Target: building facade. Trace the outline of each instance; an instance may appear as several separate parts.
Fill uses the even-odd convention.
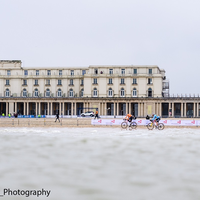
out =
[[[0,60],[0,111],[6,114],[11,113],[16,113],[24,115],[54,115],[58,113],[61,115],[80,115],[80,113],[90,110],[94,110],[98,109],[100,115],[112,115],[116,116],[131,113],[139,117],[143,117],[152,113],[156,113],[164,117],[174,116],[185,117],[191,116],[195,117],[199,117],[199,106],[198,99],[186,98],[169,98],[169,82],[166,78],[164,70],[155,65],[146,66],[128,65],[110,66],[98,65],[86,67],[50,68],[23,68],[20,60]]]

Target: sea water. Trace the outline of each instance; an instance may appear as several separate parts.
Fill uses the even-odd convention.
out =
[[[38,190],[43,189],[52,191],[48,197],[44,196],[36,197],[31,195],[28,199],[83,200],[192,200],[200,200],[200,130],[183,128],[179,129],[175,128],[161,131],[157,130],[150,131],[146,129],[141,129],[129,131],[116,128],[97,128],[0,128],[0,196],[5,188],[24,190]],[[17,195],[13,196],[6,195],[1,199],[27,199],[26,197]]]

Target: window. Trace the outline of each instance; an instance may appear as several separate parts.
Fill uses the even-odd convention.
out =
[[[133,84],[137,84],[137,79],[134,78],[133,80]]]
[[[86,74],[86,70],[82,70],[82,75]]]
[[[93,97],[97,97],[97,90],[98,89],[94,88],[93,93]]]
[[[112,78],[109,78],[109,84],[112,84]]]
[[[137,95],[137,91],[135,87],[133,90],[133,97],[136,97]]]
[[[27,84],[27,80],[23,80],[23,85],[26,86]]]
[[[11,75],[11,71],[9,70],[7,70],[7,75],[10,76]]]
[[[46,97],[50,97],[50,90],[48,89],[46,89]]]
[[[6,80],[6,85],[10,85],[9,80]]]
[[[50,76],[51,74],[51,70],[47,70],[47,75]]]
[[[28,74],[28,70],[24,70],[24,75],[27,76]]]
[[[152,74],[152,69],[149,69],[149,74]]]
[[[25,97],[27,96],[27,91],[28,90],[24,89],[23,90],[22,96]]]
[[[124,79],[123,77],[121,80],[121,84],[125,84]]]
[[[69,94],[70,97],[73,97],[73,89],[70,89]]]
[[[84,80],[82,78],[81,80],[81,84],[83,87],[84,83]]]
[[[152,84],[152,78],[148,78],[148,84]]]
[[[62,76],[62,70],[59,70],[59,76]]]
[[[125,73],[125,69],[121,69],[121,74],[124,75]]]
[[[74,76],[74,70],[71,70],[71,76]]]
[[[109,88],[108,93],[108,97],[112,97],[113,95],[113,93],[112,88]]]
[[[35,89],[34,94],[35,97],[38,97],[38,89]]]
[[[81,89],[81,97],[83,97],[84,93],[84,89]]]
[[[113,74],[113,69],[109,69],[109,74]]]
[[[123,97],[125,97],[125,91],[123,87],[120,92],[120,96]]]
[[[73,79],[70,79],[70,85],[73,85]]]
[[[93,80],[93,84],[97,84],[97,79],[95,77]]]
[[[6,89],[5,96],[7,97],[11,96],[10,95],[9,89]]]
[[[58,85],[62,85],[62,80],[58,80]]]
[[[36,70],[36,76],[39,76],[39,70]]]
[[[62,96],[62,92],[61,89],[58,89],[58,91],[57,96],[60,97]]]
[[[38,85],[38,79],[35,79],[35,85]]]
[[[150,87],[148,90],[148,97],[152,97],[152,89]]]
[[[50,80],[48,78],[46,81],[46,85],[50,85]]]
[[[98,69],[94,69],[94,74],[98,74]]]
[[[135,74],[137,74],[137,69],[133,69],[133,74],[137,75]]]

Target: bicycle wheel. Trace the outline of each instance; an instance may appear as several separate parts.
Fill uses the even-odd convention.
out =
[[[122,128],[125,129],[127,128],[128,124],[126,122],[122,122],[121,125]]]
[[[147,126],[147,127],[149,130],[153,130],[154,126],[154,124],[153,123],[149,123]]]
[[[158,125],[158,129],[161,130],[165,129],[164,128],[164,124],[163,123],[159,123]]]
[[[135,122],[131,122],[130,126],[132,129],[136,129],[137,127],[137,123]]]

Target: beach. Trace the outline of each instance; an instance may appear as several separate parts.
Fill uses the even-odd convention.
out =
[[[59,127],[0,127],[1,152],[0,157],[1,162],[0,169],[0,175],[1,185],[0,187],[1,195],[4,188],[10,188],[10,190],[47,190],[51,192],[48,198],[44,195],[39,197],[39,199],[61,200],[69,199],[74,200],[120,200],[124,199],[129,200],[135,199],[140,200],[175,200],[179,199],[184,200],[198,200],[200,196],[199,186],[200,182],[199,178],[200,174],[199,168],[200,164],[199,158],[200,154],[200,133],[198,129],[182,128],[165,129],[162,131],[157,130],[149,131],[145,129],[140,129],[133,131],[121,130],[120,128],[78,127],[63,128]],[[24,199],[25,197],[21,195],[12,196],[6,194],[3,199]],[[28,199],[38,199],[36,196],[31,195]]]

